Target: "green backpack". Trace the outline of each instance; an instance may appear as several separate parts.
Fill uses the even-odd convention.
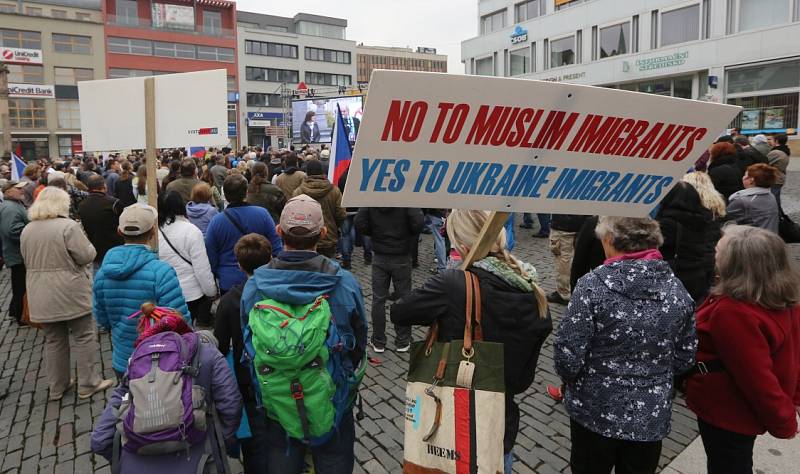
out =
[[[330,349],[326,343],[332,319],[331,310],[325,297],[320,296],[313,303],[304,305],[291,305],[268,299],[257,302],[249,313],[249,324],[254,352],[253,364],[262,402],[268,417],[280,423],[290,437],[306,440],[322,436],[330,432],[334,426],[335,410],[333,399],[336,387],[327,367]]]

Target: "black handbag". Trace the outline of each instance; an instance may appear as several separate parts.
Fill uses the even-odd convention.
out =
[[[779,236],[787,243],[800,243],[800,226],[796,223],[787,215],[781,212],[779,224]]]

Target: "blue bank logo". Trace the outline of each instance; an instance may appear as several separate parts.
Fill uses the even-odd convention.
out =
[[[521,43],[527,41],[528,37],[528,30],[517,25],[511,35],[511,43],[516,44]]]

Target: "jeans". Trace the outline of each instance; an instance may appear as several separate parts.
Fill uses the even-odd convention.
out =
[[[698,423],[700,434],[707,457],[707,473],[712,474],[752,474],[753,460],[753,449],[756,436],[751,436],[739,434],[716,427],[698,419]]]
[[[316,474],[352,474],[354,467],[354,446],[355,434],[353,414],[351,410],[344,414],[338,427],[330,440],[321,446],[309,446],[296,439],[288,438],[285,431],[278,422],[267,418],[264,433],[265,442],[258,447],[265,453],[267,459],[266,468],[261,471],[253,471],[262,474],[300,474],[304,469],[304,462],[306,450],[310,448]]]
[[[504,455],[504,474],[512,474],[513,470],[512,471],[513,465],[513,451],[510,452],[505,454]]]
[[[573,420],[570,420],[570,427],[572,447],[570,461],[572,474],[590,474],[611,473],[612,469],[618,474],[653,474],[657,471],[662,445],[662,441],[650,442],[639,442],[622,440],[606,437],[587,429]]]
[[[551,214],[537,214],[537,218],[539,222],[540,230],[539,228],[539,233],[544,234],[550,234],[550,228]]]
[[[265,413],[256,409],[254,401],[245,401],[244,408],[247,416],[251,434],[250,438],[240,440],[243,460],[244,473],[248,474],[252,473],[255,474],[267,472],[269,461],[267,451],[262,448],[267,445],[268,440],[267,435],[268,419]]]
[[[212,313],[211,314],[212,303],[211,299],[206,296],[202,296],[202,297],[193,301],[187,302],[187,304],[193,325],[205,328],[214,328],[214,319]]]
[[[523,213],[523,227],[528,228],[532,228],[533,222],[532,214],[530,213]]]
[[[11,284],[12,294],[8,309],[8,313],[16,322],[20,322],[21,320],[23,309],[23,301],[26,290],[26,268],[24,264],[19,264],[10,267],[11,273]]]
[[[437,271],[442,272],[446,269],[447,255],[447,251],[445,248],[445,240],[441,233],[441,231],[444,225],[444,218],[428,214],[426,217],[426,225],[431,231],[434,241],[434,250],[437,261]]]
[[[372,266],[372,288],[373,292],[372,311],[372,341],[376,346],[385,347],[386,343],[386,314],[385,305],[391,283],[394,282],[394,286],[398,299],[409,293],[411,289],[411,279],[412,269],[409,255],[387,255],[375,254]],[[411,326],[395,326],[396,337],[395,341],[396,347],[403,347],[409,344],[411,340]]]
[[[345,262],[351,262],[354,245],[356,238],[356,232],[355,227],[353,224],[355,216],[353,215],[348,215],[342,224],[341,229],[341,248],[342,260]],[[366,261],[372,258],[372,252],[371,239],[367,236],[361,236],[363,241],[364,257]]]

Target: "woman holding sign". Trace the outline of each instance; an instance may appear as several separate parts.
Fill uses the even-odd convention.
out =
[[[545,294],[536,281],[536,271],[533,266],[517,259],[506,248],[505,229],[497,237],[489,255],[473,264],[467,271],[476,276],[479,283],[478,297],[481,302],[483,341],[502,343],[504,352],[505,429],[503,446],[505,455],[505,473],[511,473],[512,451],[519,427],[520,413],[513,397],[527,390],[533,382],[540,349],[552,329],[552,325]],[[467,287],[464,272],[459,270],[445,270],[428,280],[424,285],[396,303],[391,310],[391,321],[398,325],[438,325],[438,342],[446,342],[463,339],[465,332],[465,323]],[[471,247],[477,244],[481,230],[491,214],[485,211],[454,210],[448,219],[447,232],[453,246],[461,255],[467,256]]]

